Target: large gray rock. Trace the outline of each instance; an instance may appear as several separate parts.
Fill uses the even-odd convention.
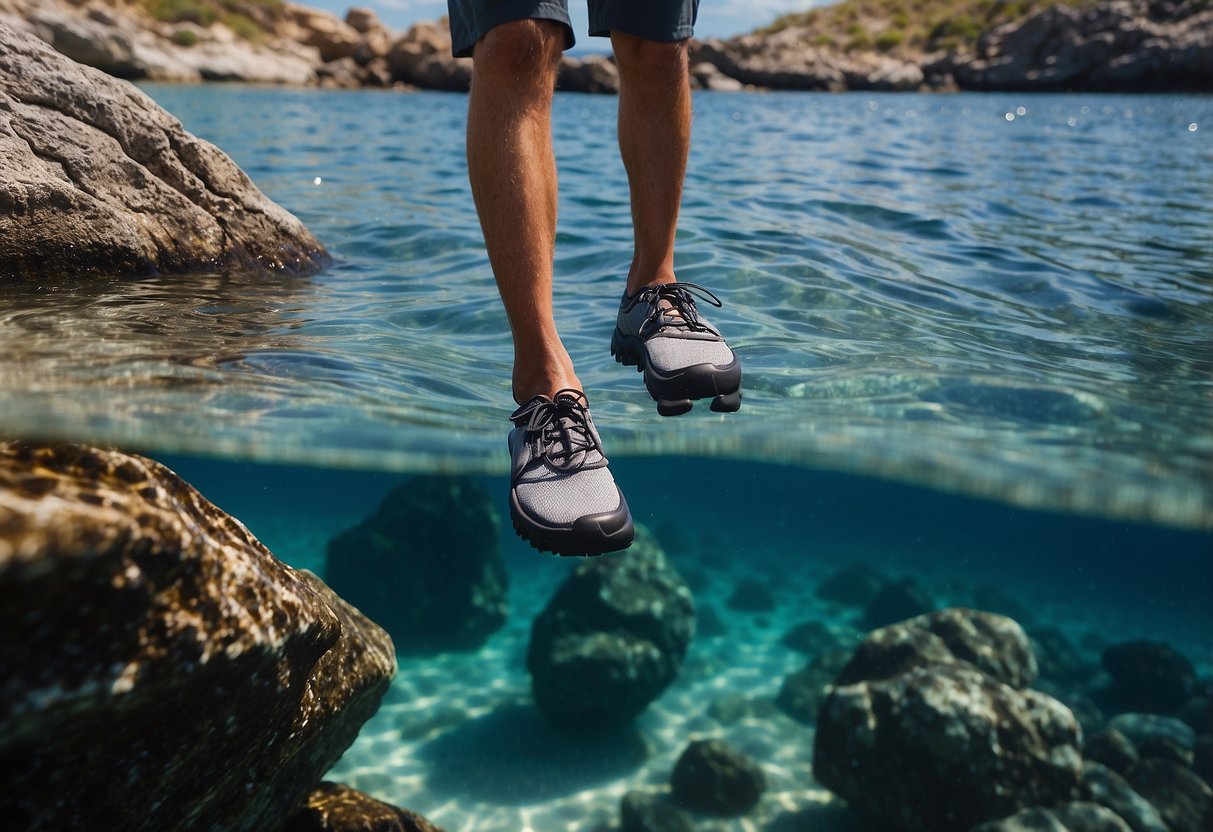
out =
[[[164,467],[144,458],[77,446],[0,443],[0,795],[7,828],[26,830],[98,829],[145,830],[275,830],[353,741],[364,721],[376,710],[396,668],[391,640],[312,575],[283,565],[241,525]]]
[[[1035,662],[1027,637],[1014,621],[988,613],[954,609],[935,612],[868,634],[819,709],[813,759],[816,778],[856,807],[899,829],[939,832],[962,830],[1030,807],[1066,801],[1074,794],[1081,776],[1080,727],[1067,707],[1043,693],[1020,689],[1035,675]]]
[[[696,624],[692,595],[649,532],[638,527],[636,541],[624,553],[586,561],[562,584],[533,624],[527,659],[535,700],[541,712],[553,723],[579,731],[602,731],[624,724],[643,711],[676,678]]]
[[[983,90],[1208,90],[1213,89],[1213,10],[1200,0],[1164,3],[1147,0],[1105,0],[1092,6],[1057,4],[986,33],[980,41],[976,55],[956,57],[951,72],[963,88]]]
[[[212,145],[189,134],[178,121],[132,85],[71,61],[34,37],[0,24],[0,278],[69,274],[147,275],[160,272],[213,271],[228,269],[305,273],[318,270],[330,261],[323,247],[294,217],[265,197],[231,159]]]

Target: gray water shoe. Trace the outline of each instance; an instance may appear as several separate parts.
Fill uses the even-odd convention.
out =
[[[660,414],[666,416],[680,415],[692,409],[692,400],[712,397],[711,410],[719,412],[734,412],[740,408],[741,363],[719,331],[697,312],[695,296],[719,308],[723,303],[710,291],[694,283],[675,282],[643,288],[631,297],[624,293],[611,343],[611,352],[619,363],[637,366]]]
[[[559,555],[595,555],[627,548],[632,542],[635,528],[626,502],[609,471],[598,434],[589,413],[587,400],[582,392],[571,388],[558,391],[554,398],[536,395],[509,416],[515,426],[508,436],[512,465],[509,505],[515,531],[539,551],[550,551]]]

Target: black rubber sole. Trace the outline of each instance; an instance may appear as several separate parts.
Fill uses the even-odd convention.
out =
[[[741,407],[741,361],[735,357],[732,363],[723,368],[707,363],[689,366],[669,375],[663,375],[649,365],[642,339],[626,335],[616,326],[611,340],[611,352],[617,362],[626,366],[636,366],[638,372],[643,372],[645,387],[656,402],[659,414],[663,416],[676,416],[691,411],[694,400],[712,398],[710,409],[716,412],[736,412]]]
[[[634,538],[634,524],[626,501],[617,487],[620,502],[616,511],[579,517],[571,526],[554,527],[545,525],[528,515],[518,502],[516,494],[511,488],[509,503],[512,524],[516,533],[538,551],[551,553],[563,557],[596,556],[629,548]]]

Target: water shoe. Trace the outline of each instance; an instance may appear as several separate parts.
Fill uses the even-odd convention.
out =
[[[634,528],[628,505],[612,477],[583,392],[571,388],[558,391],[554,398],[536,395],[509,416],[514,426],[508,439],[512,462],[510,497],[510,511],[515,531],[536,549],[562,555],[596,555],[626,548],[633,542]]]
[[[711,291],[692,283],[677,282],[643,288],[630,298],[625,292],[620,307],[610,350],[619,363],[636,366],[644,375],[645,384],[662,416],[680,415],[692,409],[692,400],[712,397],[711,410],[719,412],[734,412],[740,408],[741,363],[718,330],[697,313],[695,296],[719,308],[723,304]]]

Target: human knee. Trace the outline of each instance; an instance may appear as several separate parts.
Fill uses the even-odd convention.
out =
[[[689,40],[667,42],[648,40],[621,33],[613,33],[612,44],[621,73],[641,79],[648,78],[652,79],[678,77],[687,72]]]
[[[547,84],[554,79],[564,45],[564,30],[560,24],[550,20],[528,19],[504,23],[491,29],[474,48],[474,65],[477,75],[486,75],[513,84],[529,81]]]

